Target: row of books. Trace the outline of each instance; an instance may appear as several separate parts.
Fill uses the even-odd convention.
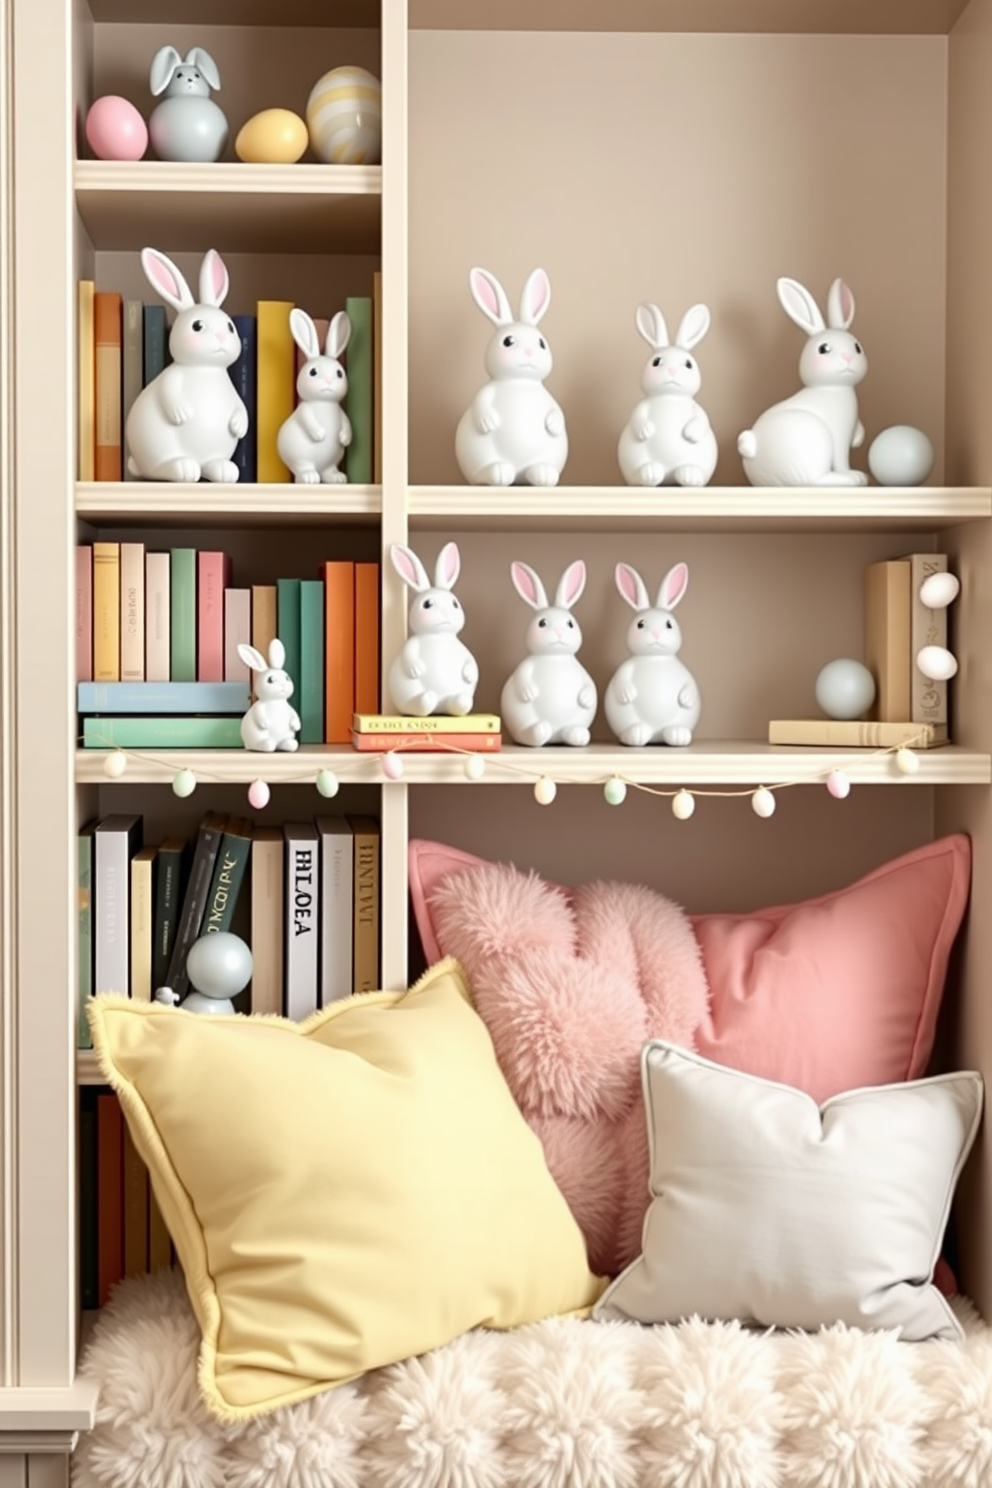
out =
[[[203,818],[193,841],[177,835],[146,846],[141,815],[118,813],[84,824],[78,835],[79,1048],[91,1047],[85,1004],[93,992],[114,991],[148,1002],[159,987],[170,987],[181,999],[191,989],[185,960],[199,936],[225,930],[238,934],[252,947],[253,974],[250,986],[235,1002],[238,1011],[276,1013],[298,1020],[344,996],[375,989],[379,981],[379,889],[380,833],[377,819],[365,816],[323,817],[271,826],[210,812]]]
[[[234,587],[230,555],[221,551],[177,547],[167,551],[147,551],[143,542],[97,542],[77,547],[75,623],[78,708],[84,747],[240,747],[240,719],[249,705],[253,674],[237,652],[240,643],[250,643],[265,657],[271,640],[278,635],[286,651],[285,668],[296,684],[293,701],[301,720],[300,743],[348,743],[353,711],[375,709],[379,698],[379,563],[342,560],[323,562],[317,579],[279,578],[272,584]]]
[[[127,470],[126,418],[136,396],[169,364],[169,331],[164,307],[124,297],[119,291],[97,290],[92,280],[80,280],[78,290],[79,479],[105,481],[132,479]],[[293,301],[258,300],[253,314],[232,315],[243,349],[228,373],[248,411],[249,429],[232,454],[242,482],[279,483],[293,480],[277,451],[278,430],[297,404],[296,379],[304,357],[293,341],[288,320]],[[377,417],[380,400],[381,275],[374,274],[372,296],[347,296],[344,307],[351,323],[350,341],[342,358],[349,382],[344,404],[352,426],[352,440],[344,454],[341,467],[351,483],[381,482],[381,420]],[[323,347],[329,320],[314,316]]]

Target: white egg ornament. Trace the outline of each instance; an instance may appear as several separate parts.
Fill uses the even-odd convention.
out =
[[[949,572],[943,571],[930,574],[920,586],[919,597],[924,606],[930,609],[940,609],[948,607],[957,597],[960,591],[960,580]]]
[[[839,720],[853,720],[862,717],[873,704],[876,689],[874,678],[870,670],[859,661],[848,658],[838,658],[825,665],[816,677],[815,694],[817,703],[827,717]]]
[[[879,484],[887,486],[914,486],[922,484],[932,472],[935,459],[933,445],[925,433],[911,426],[897,425],[883,430],[873,441],[869,448],[867,457],[870,473]]]

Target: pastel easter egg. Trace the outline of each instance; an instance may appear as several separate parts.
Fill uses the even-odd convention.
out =
[[[95,155],[102,160],[137,161],[143,157],[148,145],[148,128],[137,108],[128,99],[115,95],[104,95],[95,100],[87,113],[85,125],[86,138]]]
[[[330,164],[375,164],[381,160],[381,84],[372,73],[359,66],[344,66],[333,69],[321,77],[311,90],[306,107],[306,118],[311,148],[318,160]]]
[[[915,486],[923,483],[931,473],[934,463],[934,450],[929,438],[920,430],[910,426],[898,425],[883,430],[873,441],[868,451],[868,463],[870,472],[880,484],[888,486]]]
[[[301,117],[290,110],[279,108],[270,108],[253,115],[240,129],[235,142],[235,151],[239,159],[246,163],[295,163],[301,158],[308,144],[308,127]]]

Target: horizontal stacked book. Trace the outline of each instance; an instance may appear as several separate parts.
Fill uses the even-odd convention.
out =
[[[501,721],[498,715],[483,713],[458,716],[436,715],[425,717],[413,717],[356,711],[352,718],[350,734],[352,746],[361,752],[388,752],[394,750],[429,752],[493,752],[502,749]]]

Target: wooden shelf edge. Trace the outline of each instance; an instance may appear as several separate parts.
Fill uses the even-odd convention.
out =
[[[259,195],[382,196],[382,169],[381,165],[265,164],[247,164],[239,162],[196,163],[149,161],[138,162],[82,160],[74,163],[73,179],[76,192],[84,195],[89,192],[238,194]]]
[[[75,512],[79,518],[96,521],[119,520],[176,520],[193,518],[198,524],[207,520],[275,522],[285,520],[297,526],[311,519],[319,523],[379,520],[382,510],[381,485],[306,486],[296,483],[228,485],[206,483],[132,482],[78,482],[75,486]]]

